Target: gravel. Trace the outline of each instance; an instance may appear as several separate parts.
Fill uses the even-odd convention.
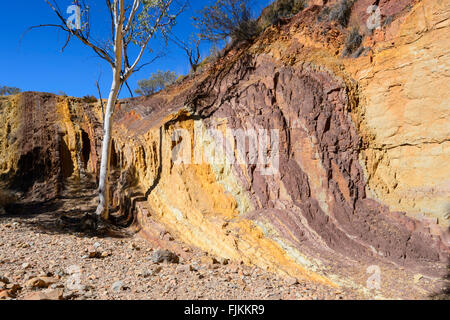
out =
[[[48,213],[23,217],[6,216],[0,219],[0,232],[2,239],[0,246],[0,299],[65,299],[69,300],[104,299],[108,300],[185,299],[219,299],[223,300],[252,299],[360,299],[365,297],[351,290],[333,288],[314,282],[280,276],[255,267],[246,266],[234,261],[211,256],[200,250],[170,239],[171,248],[159,247],[125,230],[122,234],[107,235],[79,233],[63,227],[58,227],[53,216]]]

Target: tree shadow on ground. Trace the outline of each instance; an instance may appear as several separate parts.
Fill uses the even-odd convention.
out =
[[[67,234],[79,237],[92,238],[104,238],[108,237],[115,238],[126,238],[132,236],[132,232],[109,223],[99,222],[97,228],[90,228],[88,223],[84,223],[88,217],[94,217],[96,209],[94,205],[87,205],[95,197],[86,196],[61,196],[51,200],[41,202],[37,201],[25,201],[12,204],[7,207],[7,214],[0,217],[0,221],[5,219],[16,218],[20,219],[22,225],[27,227],[40,233],[51,234]]]

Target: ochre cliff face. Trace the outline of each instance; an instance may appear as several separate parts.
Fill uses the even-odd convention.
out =
[[[363,45],[368,48],[360,58],[341,58],[344,35],[335,24],[316,24],[321,7],[313,6],[296,16],[288,24],[270,29],[250,47],[232,52],[205,72],[152,97],[124,100],[118,103],[115,118],[112,169],[123,176],[114,185],[114,204],[120,204],[123,213],[132,214],[144,235],[155,219],[180,239],[217,255],[301,278],[305,277],[335,285],[361,271],[358,267],[389,262],[424,274],[444,276],[449,262],[450,240],[448,216],[450,208],[450,108],[448,76],[450,47],[446,38],[449,31],[450,1],[419,1],[402,1],[393,6],[391,1],[382,1],[380,5],[385,14],[395,16],[393,22],[365,38]],[[65,179],[96,174],[101,135],[101,113],[98,105],[89,106],[75,99],[27,93],[1,101],[0,120],[5,125],[0,132],[0,173],[9,186],[33,198],[56,196]],[[230,145],[232,155],[237,156],[236,141],[228,132],[239,129],[257,132],[261,129],[276,130],[279,140],[268,147],[269,155],[277,154],[278,169],[268,175],[264,165],[253,164],[250,151],[240,155],[244,160],[229,164],[222,153],[224,140]],[[364,21],[364,7],[359,0],[352,16],[352,21]],[[189,161],[176,162],[182,154]],[[216,132],[222,132],[222,139],[217,139]]]
[[[390,29],[377,35],[380,40],[373,48],[373,54],[345,64],[359,86],[360,101],[359,106],[361,133],[364,137],[366,144],[361,154],[361,160],[367,169],[368,191],[373,198],[381,200],[393,210],[406,212],[415,217],[425,216],[445,226],[449,226],[450,204],[450,128],[449,122],[450,112],[450,83],[448,79],[450,71],[450,44],[448,40],[450,7],[450,1],[423,1],[411,9],[408,15],[394,22]]]
[[[101,136],[101,127],[96,120],[92,107],[83,107],[78,99],[63,98],[48,94],[26,93],[7,99],[1,98],[0,121],[3,127],[0,131],[1,150],[0,157],[0,175],[2,179],[2,187],[6,186],[21,193],[27,199],[39,202],[55,198],[60,192],[65,180],[71,177],[77,178],[86,173],[95,173],[98,160],[96,150],[99,146],[97,137]],[[89,115],[84,110],[89,111]]]

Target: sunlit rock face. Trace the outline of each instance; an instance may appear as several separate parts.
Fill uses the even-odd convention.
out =
[[[101,127],[97,121],[91,108],[84,106],[79,99],[59,97],[49,94],[27,92],[13,97],[5,98],[0,98],[0,121],[2,125],[0,132],[0,175],[2,179],[2,184],[22,194],[27,199],[39,202],[55,198],[60,192],[65,180],[71,177],[75,178],[88,172],[95,173],[98,160],[96,150],[99,146],[96,137],[101,134]]]
[[[449,95],[450,83],[444,79],[449,77],[450,55],[450,42],[445,40],[449,25],[449,15],[450,5],[448,1],[426,1],[412,8],[409,14],[393,22],[390,29],[375,35],[379,40],[373,47],[373,55],[359,59],[357,64],[349,67],[360,87],[360,125],[367,145],[361,153],[361,159],[366,166],[369,192],[371,196],[387,204],[392,210],[403,211],[414,217],[427,217],[445,226],[449,226],[450,194],[450,161],[450,127],[449,123],[450,109]]]
[[[350,278],[357,265],[368,265],[385,261],[429,275],[444,275],[449,256],[450,156],[449,40],[449,1],[410,1],[380,1],[383,12],[394,17],[391,23],[365,37],[362,45],[368,48],[359,58],[342,58],[344,36],[337,25],[316,22],[322,7],[312,6],[282,26],[269,29],[248,48],[234,51],[204,72],[149,98],[128,99],[119,102],[116,109],[111,170],[123,177],[113,184],[114,201],[127,214],[132,214],[144,235],[155,219],[180,239],[217,255],[276,271],[329,283],[338,283],[340,278]],[[1,99],[0,116],[0,174],[9,187],[37,201],[55,197],[68,178],[96,176],[102,136],[100,105],[86,105],[80,100],[26,92],[14,97]],[[358,1],[351,18],[364,27],[363,1]],[[248,135],[245,144],[239,145],[236,131]],[[251,149],[254,141],[262,141],[255,155]]]

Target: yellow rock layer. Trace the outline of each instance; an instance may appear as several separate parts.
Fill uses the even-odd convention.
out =
[[[399,25],[391,27],[396,30],[396,34],[391,34],[387,30],[386,41],[377,43],[371,55],[346,62],[346,68],[358,82],[360,102],[358,113],[360,132],[367,146],[361,153],[361,162],[366,166],[369,192],[375,198],[390,206],[391,210],[404,211],[416,216],[421,214],[427,216],[438,218],[440,224],[449,226],[450,204],[450,43],[448,39],[450,32],[450,1],[425,0],[418,3]]]
[[[276,241],[268,237],[265,230],[253,222],[241,217],[245,213],[254,210],[250,200],[227,165],[214,163],[211,159],[206,159],[210,164],[174,164],[171,152],[172,136],[174,129],[185,129],[194,137],[194,126],[199,124],[192,120],[177,121],[177,128],[171,127],[163,131],[155,129],[145,135],[144,152],[146,158],[136,157],[134,140],[127,141],[120,138],[129,136],[125,127],[117,128],[118,149],[126,150],[123,155],[128,163],[133,163],[142,174],[138,174],[144,193],[153,185],[158,174],[158,167],[162,164],[160,177],[150,195],[146,207],[150,210],[151,218],[163,224],[173,234],[184,241],[216,255],[236,261],[242,261],[249,265],[257,265],[268,270],[297,277],[311,279],[334,286],[335,284],[326,278],[305,268],[291,257]],[[208,147],[212,139],[203,131],[203,140],[195,142],[202,147],[205,159],[212,156]],[[147,217],[138,210],[138,221],[145,229]],[[158,151],[161,132],[163,145],[161,158]],[[141,170],[145,167],[149,168],[150,177]],[[190,159],[194,162],[194,153]],[[141,146],[142,140],[137,143]]]

